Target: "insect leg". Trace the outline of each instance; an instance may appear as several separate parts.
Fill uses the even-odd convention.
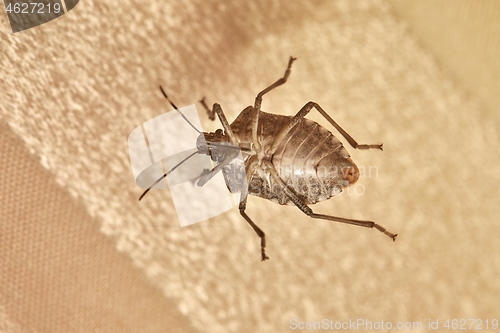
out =
[[[215,120],[215,112],[214,110],[210,110],[208,106],[205,101],[205,97],[198,101],[200,102],[206,111],[210,120]]]
[[[297,59],[291,56],[286,70],[284,76],[260,92],[258,94],[255,99],[254,107],[255,111],[255,117],[253,121],[252,132],[252,138],[255,150],[258,152],[260,151],[261,147],[257,137],[259,115],[262,102],[262,97],[267,93],[273,89],[285,83],[290,75],[292,63]]]
[[[221,107],[218,103],[213,104],[213,108],[212,112],[216,113],[224,129],[225,133],[230,139],[233,144],[238,146],[240,144],[239,143],[230,126],[227,120]]]
[[[282,129],[280,131],[277,135],[272,148],[268,153],[270,154],[274,154],[278,148],[278,147],[281,142],[285,137],[290,130],[295,126],[309,113],[312,108],[314,108],[336,128],[349,143],[353,148],[358,149],[378,149],[383,150],[383,144],[358,144],[356,140],[351,136],[330,117],[317,103],[310,101],[303,107],[299,111],[292,119],[290,123]]]
[[[267,161],[263,161],[263,167],[269,171],[274,181],[280,185],[283,189],[285,193],[296,206],[303,212],[310,217],[343,223],[365,227],[370,228],[374,228],[378,230],[386,235],[391,238],[395,241],[397,234],[393,234],[388,231],[383,227],[371,221],[365,221],[361,220],[349,219],[327,215],[317,214],[312,211],[296,194],[296,193],[289,189],[277,173],[273,164]]]
[[[229,124],[220,105],[216,102],[213,106],[213,108],[211,111],[205,101],[205,97],[204,97],[198,102],[200,102],[207,112],[210,120],[214,120],[215,118],[215,114],[217,114],[226,134],[228,135],[231,140],[232,143],[237,145],[239,143],[238,142],[232,130],[231,129]]]
[[[244,191],[246,192],[241,194],[241,198],[239,206],[240,213],[242,216],[250,225],[260,238],[261,240],[261,255],[262,261],[268,260],[270,258],[266,255],[265,251],[266,243],[265,238],[265,234],[250,218],[245,212],[248,192]]]
[[[235,149],[228,148],[225,150],[229,153],[228,154],[224,160],[220,163],[215,166],[209,173],[204,175],[198,180],[197,185],[200,187],[204,186],[205,184],[227,165],[232,162],[232,160],[238,156],[239,150]],[[218,148],[221,149],[225,149],[223,148]]]
[[[250,218],[245,212],[247,200],[248,192],[248,188],[243,188],[241,192],[239,207],[240,213],[245,220],[246,220],[261,239],[261,253],[262,261],[269,259],[265,252],[266,241],[265,240],[265,234]],[[246,172],[247,184],[249,184],[251,176],[258,165],[258,160],[254,157],[250,158],[246,166]]]
[[[262,100],[263,95],[267,93],[273,89],[283,84],[287,81],[289,75],[290,75],[292,63],[297,59],[291,56],[286,70],[284,76],[260,92],[258,94],[255,100],[254,107],[256,109],[260,111]]]

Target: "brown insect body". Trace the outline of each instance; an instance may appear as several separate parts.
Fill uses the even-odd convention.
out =
[[[221,170],[227,186],[232,193],[241,193],[239,207],[240,213],[261,239],[261,260],[269,259],[265,253],[266,241],[265,234],[245,212],[248,194],[271,200],[283,205],[294,205],[309,217],[376,229],[394,240],[397,236],[373,221],[358,220],[314,213],[308,205],[325,200],[340,193],[342,189],[355,183],[359,177],[359,170],[342,144],[332,133],[317,123],[304,117],[313,109],[320,113],[349,143],[355,149],[375,149],[382,150],[382,144],[359,144],[323,110],[321,106],[314,102],[307,102],[294,117],[261,112],[262,96],[286,82],[291,71],[291,67],[296,58],[290,57],[284,76],[257,94],[254,105],[244,109],[230,126],[220,105],[215,103],[211,111],[202,98],[201,102],[207,111],[210,119],[214,120],[216,113],[223,128],[213,132],[200,134],[196,143],[197,150],[168,171],[142,194],[139,200],[154,186],[195,154],[208,154],[216,165],[212,170],[202,175],[197,182],[198,186],[202,186]],[[174,109],[178,108],[169,100]],[[243,158],[238,158],[241,151]],[[164,96],[168,99],[163,89]]]
[[[293,117],[272,114],[261,111],[259,117],[259,140],[262,144],[263,153],[259,154],[251,149],[252,145],[252,122],[255,112],[251,106],[243,110],[230,126],[239,143],[240,147],[244,149],[245,172],[247,176],[248,194],[267,199],[282,205],[294,205],[293,201],[284,193],[280,185],[275,182],[269,174],[254,166],[263,160],[270,161],[285,184],[297,194],[299,198],[306,203],[313,204],[327,199],[341,192],[343,188],[354,184],[359,176],[359,171],[341,142],[329,131],[314,121],[304,118],[290,130],[279,144],[276,152],[272,155],[266,155],[266,149],[273,144],[279,131],[292,121]],[[229,189],[242,190],[235,184],[238,180],[231,176],[235,174],[235,165],[229,165],[222,169]],[[206,135],[207,142],[216,138],[212,135]],[[228,140],[227,136],[218,138],[224,141]]]

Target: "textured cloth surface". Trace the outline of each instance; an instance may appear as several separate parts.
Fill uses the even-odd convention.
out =
[[[440,55],[435,57],[407,26],[390,4],[381,0],[296,2],[294,6],[284,1],[227,2],[196,0],[163,4],[148,1],[82,2],[67,15],[45,25],[13,35],[5,27],[1,37],[1,184],[0,328],[12,332],[43,332],[66,331],[289,332],[291,318],[301,321],[365,319],[374,322],[422,322],[425,332],[428,320],[462,318],[497,319],[500,288],[497,278],[500,268],[496,198],[500,157],[496,149],[500,116],[488,94],[474,92],[476,85],[454,73]],[[297,57],[288,82],[263,98],[263,111],[287,115],[295,114],[309,99],[317,102],[360,143],[384,143],[385,151],[356,151],[345,145],[363,172],[356,191],[311,207],[315,212],[375,221],[400,235],[395,244],[377,231],[310,219],[295,208],[280,206],[258,198],[249,198],[247,212],[266,233],[269,262],[259,262],[259,239],[235,210],[191,227],[179,228],[169,191],[154,191],[138,203],[140,192],[131,175],[127,146],[128,133],[143,122],[171,109],[157,89],[160,83],[179,106],[195,103],[201,97],[221,104],[230,122],[253,100],[257,92],[283,75],[289,55]],[[212,130],[220,126],[199,113],[205,128]],[[331,129],[322,118],[312,112],[310,118]]]
[[[131,268],[129,257],[116,251],[114,241],[99,233],[98,225],[88,214],[82,204],[78,203],[56,184],[52,175],[40,165],[39,159],[28,153],[21,140],[15,136],[4,121],[0,126],[0,163],[2,172],[0,209],[2,216],[0,239],[0,281],[1,311],[8,314],[8,320],[0,323],[0,332],[114,332],[118,331],[125,332],[159,332],[168,327],[174,331],[192,332],[187,319],[170,314],[178,311],[161,293],[159,289],[149,284],[140,271]],[[10,322],[13,327],[8,327],[5,322]]]

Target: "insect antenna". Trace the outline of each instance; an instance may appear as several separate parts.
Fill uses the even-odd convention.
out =
[[[200,151],[195,151],[185,158],[180,162],[174,166],[174,167],[164,174],[149,187],[147,188],[139,198],[139,201],[156,185],[165,178],[172,172],[181,165],[196,154],[201,153]],[[201,134],[202,132],[195,127],[184,115],[170,99],[166,93],[165,92],[161,85],[160,84],[160,89],[165,98],[167,99],[170,104],[181,116],[197,133]]]
[[[182,117],[197,133],[201,134],[201,131],[200,131],[184,116],[182,112],[179,111],[177,107],[169,98],[163,89],[161,85],[160,84],[160,89],[165,98],[166,98],[171,105]]]
[[[163,175],[157,180],[148,188],[144,191],[142,195],[140,196],[139,201],[157,184],[165,178],[178,167],[196,154],[200,153],[198,152],[200,151],[196,151],[194,152],[185,158],[171,169]]]

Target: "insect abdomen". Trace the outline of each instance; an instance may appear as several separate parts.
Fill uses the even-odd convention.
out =
[[[340,192],[340,187],[333,188],[331,183],[335,181],[337,177],[335,167],[333,170],[326,165],[319,168],[320,162],[325,159],[333,159],[333,160],[349,158],[349,155],[339,140],[330,132],[315,122],[304,118],[298,125],[293,128],[281,143],[273,157],[272,162],[280,176],[288,186],[294,189],[296,193],[309,203],[314,203],[325,200]],[[285,204],[292,204],[290,201]]]
[[[307,119],[302,119],[285,137],[279,145],[271,160],[279,176],[289,188],[293,189],[305,203],[314,203],[325,200],[340,192],[342,187],[348,186],[357,180],[357,176],[346,179],[346,168],[353,168],[356,173],[358,168],[351,161],[347,152],[340,141],[330,132],[315,122]],[[293,204],[279,185],[274,183],[272,177],[264,177],[260,174],[255,173],[250,176],[249,194],[272,200],[280,204]],[[290,122],[293,117],[283,116],[261,112],[259,116],[259,138],[265,149],[272,145],[281,128]],[[231,126],[241,143],[251,141],[251,109],[245,109]]]

